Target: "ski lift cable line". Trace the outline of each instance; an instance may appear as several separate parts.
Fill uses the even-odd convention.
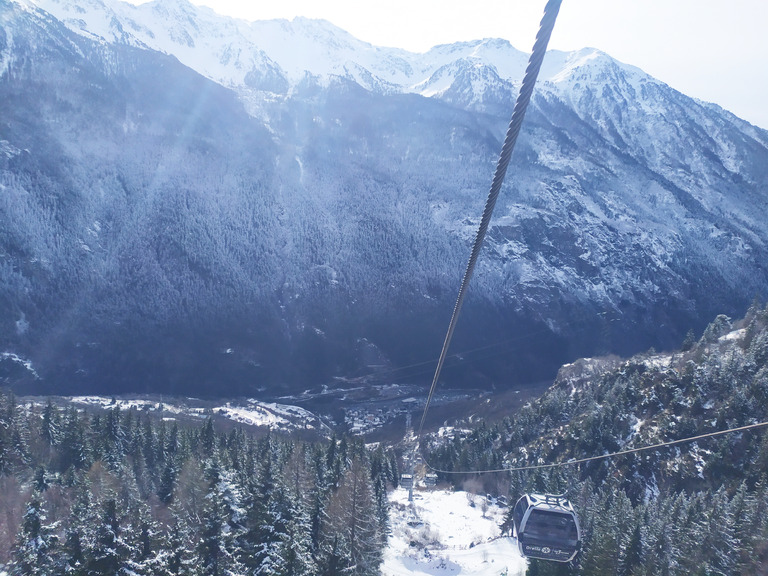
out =
[[[434,472],[446,474],[476,474],[506,472],[529,471],[562,467],[581,464],[604,459],[608,459],[620,456],[668,447],[733,433],[749,431],[761,428],[768,427],[768,421],[764,421],[747,425],[720,430],[680,439],[662,442],[656,444],[627,449],[610,453],[553,463],[505,468],[462,471],[437,469],[433,467],[424,459],[424,464]]]
[[[471,277],[473,273],[502,184],[505,178],[510,159],[518,137],[525,114],[537,79],[562,0],[548,0],[544,12],[524,76],[501,151],[484,210],[460,288],[426,402],[417,437],[421,436],[431,400],[434,394],[443,364],[445,360]]]

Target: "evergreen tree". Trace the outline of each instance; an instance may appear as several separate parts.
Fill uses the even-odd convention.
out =
[[[632,528],[627,541],[625,552],[620,562],[618,576],[632,576],[642,563],[642,532],[641,525],[638,521]]]
[[[67,412],[61,432],[61,438],[59,448],[59,471],[65,471],[72,467],[79,469],[84,468],[88,460],[88,447],[86,443],[85,431],[83,423],[75,407],[71,406]]]
[[[112,409],[107,411],[101,421],[101,427],[97,428],[99,434],[101,453],[101,458],[108,466],[111,470],[115,471],[119,469],[123,463],[123,456],[125,451],[126,435],[124,427],[121,421],[121,412],[119,406],[116,406]]]
[[[210,484],[204,511],[204,521],[198,551],[200,574],[204,576],[221,576],[239,574],[244,570],[240,560],[242,554],[239,545],[244,529],[242,524],[245,516],[241,503],[242,498],[239,487],[234,483],[232,474],[221,467],[218,461],[212,459],[206,468],[206,475]]]
[[[186,576],[192,573],[191,566],[192,562],[189,553],[191,536],[190,532],[186,524],[183,520],[176,518],[170,530],[167,548],[167,552],[165,556],[164,567],[167,573],[174,576]]]
[[[257,574],[272,574],[279,569],[279,553],[281,541],[280,531],[283,519],[279,517],[279,509],[275,504],[275,497],[277,481],[274,471],[274,466],[270,451],[266,451],[265,458],[260,461],[257,472],[257,476],[249,481],[246,498],[246,507],[245,530],[241,539],[241,548],[243,556],[243,563]]]
[[[83,542],[83,535],[79,526],[70,526],[66,531],[65,549],[64,558],[64,573],[70,576],[85,576],[87,572]]]
[[[385,541],[377,517],[370,512],[375,510],[374,494],[369,470],[360,457],[354,456],[341,479],[338,490],[332,495],[328,507],[326,519],[324,545],[327,566],[331,561],[349,570],[351,574],[363,576],[377,574],[381,563],[383,546]]]
[[[6,475],[10,470],[10,456],[7,436],[5,427],[0,423],[0,476]]]
[[[722,488],[713,495],[710,509],[700,519],[704,534],[704,539],[701,544],[708,560],[708,573],[714,576],[729,576],[735,574],[738,557],[738,544],[735,538],[734,521],[727,492]]]
[[[92,546],[92,537],[94,526],[98,520],[92,509],[92,501],[89,482],[85,475],[74,476],[73,485],[74,497],[65,531],[65,539],[63,559],[65,573],[72,576],[80,576],[87,573],[86,558],[86,550]]]
[[[55,573],[57,568],[55,553],[59,538],[55,534],[56,526],[46,525],[46,517],[43,510],[40,492],[34,492],[29,502],[24,516],[20,534],[13,554],[15,559],[11,566],[11,574],[27,576],[47,576]]]
[[[150,551],[142,561],[134,563],[133,573],[144,576],[192,576],[193,570],[190,548],[192,548],[190,541],[192,536],[185,524],[176,518],[167,532],[152,538],[155,542]]]
[[[213,420],[209,416],[200,431],[199,436],[198,449],[201,454],[206,457],[210,457],[214,454],[214,450],[216,446],[215,437],[215,431],[213,425]]]
[[[387,474],[388,459],[382,447],[380,445],[371,456],[371,475],[373,484],[376,516],[379,522],[379,533],[384,536],[389,535],[389,505],[387,491]]]
[[[352,572],[353,567],[351,563],[350,551],[344,535],[343,534],[330,535],[321,545],[320,556],[317,561],[318,565],[318,574],[321,576],[335,576]]]
[[[60,426],[60,417],[58,409],[53,404],[49,398],[43,411],[40,431],[40,435],[49,446],[54,446],[59,442]]]
[[[40,493],[45,492],[49,486],[48,476],[44,467],[40,465],[36,470],[33,482],[33,486],[36,491]]]
[[[15,396],[11,394],[9,397],[9,402],[6,419],[8,423],[5,447],[6,445],[4,460],[8,469],[22,472],[32,461],[31,455],[29,449],[29,422],[23,413],[21,408],[17,403]]]
[[[692,329],[689,329],[681,345],[681,351],[688,351],[692,349],[696,342],[695,334]]]
[[[121,533],[116,500],[112,497],[104,503],[100,522],[95,531],[93,541],[89,544],[89,548],[86,553],[87,575],[115,576],[127,573],[128,563],[130,556],[131,549],[122,537]]]
[[[286,576],[310,576],[317,573],[317,567],[312,554],[311,525],[307,508],[299,499],[292,498],[288,506],[285,531],[282,537],[283,565],[281,575]]]
[[[163,470],[157,490],[157,495],[161,502],[165,504],[169,504],[173,498],[176,476],[176,469],[173,460],[169,458],[163,469]]]

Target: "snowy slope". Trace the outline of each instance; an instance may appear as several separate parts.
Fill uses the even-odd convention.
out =
[[[503,520],[504,510],[491,503],[483,513],[482,497],[461,491],[428,490],[415,490],[413,502],[408,503],[408,491],[401,488],[390,493],[390,521],[392,528],[381,571],[382,576],[438,576],[457,575],[494,576],[505,573],[511,576],[525,573],[526,561],[520,556],[515,542],[512,538],[500,536],[499,526]]]
[[[243,87],[268,73],[278,74],[293,86],[308,75],[326,83],[332,75],[350,78],[371,89],[405,91],[428,90],[430,76],[456,60],[470,60],[493,65],[504,78],[519,78],[524,68],[528,56],[515,50],[506,42],[498,40],[477,41],[437,47],[424,54],[411,53],[400,49],[377,47],[357,39],[326,21],[302,18],[249,22],[219,15],[208,8],[196,6],[185,0],[157,0],[137,6],[116,0],[18,0],[34,5],[50,13],[77,33],[111,42],[146,47],[176,56],[181,62],[205,76],[228,87]]]
[[[241,424],[278,431],[289,432],[313,430],[323,433],[328,429],[317,416],[300,407],[282,404],[261,402],[252,398],[239,402],[227,402],[221,406],[189,398],[185,400],[175,398],[165,401],[161,401],[136,398],[126,399],[109,398],[101,396],[74,396],[67,399],[73,403],[109,409],[129,410],[134,409],[163,415],[166,419],[181,416],[204,418],[215,416]]]
[[[108,42],[150,48],[176,57],[180,62],[204,76],[235,91],[248,102],[251,113],[264,118],[263,107],[274,97],[284,98],[308,81],[325,86],[335,78],[345,78],[377,94],[410,93],[441,99],[460,107],[508,114],[516,84],[521,81],[529,56],[500,39],[483,39],[434,47],[425,53],[414,53],[399,49],[375,46],[357,39],[327,21],[302,18],[248,22],[217,14],[207,7],[196,6],[186,0],[157,0],[137,6],[118,0],[15,0],[47,11],[79,34]],[[537,90],[547,99],[560,101],[575,112],[581,120],[596,127],[603,138],[621,150],[629,150],[677,185],[681,179],[680,166],[692,166],[695,173],[711,171],[712,157],[681,148],[678,141],[690,131],[688,121],[695,123],[695,137],[711,141],[717,161],[726,172],[739,173],[749,168],[740,156],[745,136],[767,147],[768,140],[762,131],[732,116],[724,124],[718,117],[724,112],[715,106],[687,98],[632,65],[624,64],[591,47],[572,52],[550,51],[544,61]],[[684,183],[698,188],[709,182],[689,177]],[[738,127],[740,134],[732,135],[732,123]],[[705,208],[712,208],[712,201],[705,201]]]
[[[377,94],[412,93],[443,100],[460,108],[508,114],[516,85],[522,79],[529,56],[501,39],[487,39],[437,46],[422,54],[371,45],[357,39],[326,21],[303,18],[249,22],[219,15],[208,8],[195,6],[186,0],[158,0],[137,6],[116,0],[19,0],[47,11],[78,33],[110,42],[146,47],[171,55],[200,74],[239,93],[248,103],[250,112],[266,119],[263,108],[276,95],[284,98],[308,80],[325,86],[335,78],[345,78]],[[638,159],[674,185],[691,194],[698,207],[735,216],[750,231],[761,225],[752,218],[744,219],[744,206],[723,206],[727,195],[715,180],[724,177],[731,180],[756,171],[744,148],[768,149],[766,133],[711,105],[685,97],[636,67],[622,63],[591,47],[571,52],[550,51],[544,61],[537,92],[542,101],[567,107],[618,151]],[[549,149],[537,152],[540,160],[560,169],[565,161],[571,170],[580,168],[560,150],[551,155]],[[672,210],[677,220],[685,219],[673,191],[667,185],[654,201]],[[679,245],[678,224],[661,232],[663,245]],[[706,146],[707,150],[683,145],[689,137]],[[760,180],[747,176],[747,183],[760,186]]]
[[[219,15],[206,7],[194,5],[186,0],[157,0],[137,6],[116,0],[16,0],[34,5],[50,13],[77,33],[111,42],[150,48],[176,56],[179,61],[207,77],[228,87],[243,88],[250,85],[281,92],[311,76],[324,84],[333,76],[348,78],[369,89],[379,92],[413,92],[428,96],[441,95],[467,70],[490,69],[495,78],[508,82],[521,81],[529,55],[514,48],[505,40],[487,39],[437,46],[424,53],[414,53],[395,48],[379,47],[357,39],[327,21],[302,18],[249,22]],[[560,81],[574,66],[584,64],[582,52],[577,55],[554,51],[548,55],[541,73],[542,80]],[[257,80],[276,77],[283,81],[264,88]],[[488,87],[481,82],[473,87],[480,94]]]

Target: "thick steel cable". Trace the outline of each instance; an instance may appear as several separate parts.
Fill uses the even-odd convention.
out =
[[[546,5],[539,29],[507,131],[480,224],[455,305],[422,416],[417,436],[420,440],[429,407],[439,378],[464,300],[470,279],[473,273],[501,187],[505,177],[509,163],[541,66],[562,0],[549,0]]]
[[[429,407],[434,394],[463,303],[468,285],[474,270],[509,163],[543,60],[562,0],[548,0],[539,29],[505,138],[480,224],[455,305],[430,389],[427,398],[416,439],[420,443]],[[666,442],[589,457],[556,463],[507,468],[461,471],[452,471],[437,469],[430,465],[422,452],[422,461],[433,471],[446,474],[464,474],[524,471],[573,465],[635,453],[667,447],[737,432],[747,431],[768,426],[767,421]]]

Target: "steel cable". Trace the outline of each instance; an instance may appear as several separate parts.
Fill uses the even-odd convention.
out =
[[[471,277],[473,273],[487,230],[521,127],[546,51],[547,46],[560,8],[561,0],[549,0],[546,5],[530,58],[524,76],[501,151],[480,224],[454,308],[420,423],[417,438],[421,437],[427,414],[457,322]]]
[[[562,0],[549,0],[546,5],[530,58],[526,70],[501,151],[482,217],[462,281],[441,352],[427,398],[416,438],[420,445],[428,410],[434,394],[463,303],[489,224],[522,124],[546,51]],[[422,452],[423,462],[433,471],[446,474],[461,474],[524,471],[573,465],[666,447],[731,433],[746,431],[768,426],[768,421],[645,446],[595,456],[555,463],[494,469],[459,471],[452,471],[437,469],[430,465]]]

